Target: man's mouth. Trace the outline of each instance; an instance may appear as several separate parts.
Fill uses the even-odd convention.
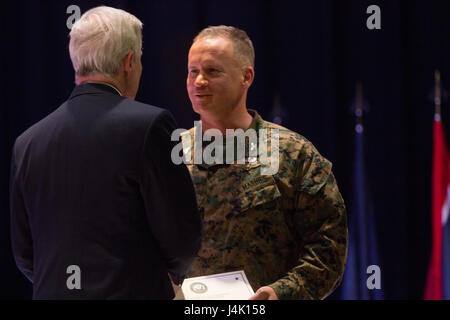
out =
[[[210,94],[195,94],[196,97],[209,97],[213,95]]]

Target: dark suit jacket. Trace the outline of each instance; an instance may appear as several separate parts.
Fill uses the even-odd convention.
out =
[[[17,138],[13,151],[10,190],[11,212],[11,234],[13,251],[17,266],[33,283],[33,299],[166,299],[174,297],[167,272],[179,280],[189,267],[200,245],[202,228],[191,178],[184,164],[174,165],[171,159],[171,151],[176,142],[170,142],[170,136],[176,124],[168,111],[122,97],[111,87],[101,84],[82,84],[74,89],[69,99],[50,115],[31,127]],[[82,289],[68,289],[76,283],[77,278]],[[79,266],[80,273],[74,272],[69,266]]]

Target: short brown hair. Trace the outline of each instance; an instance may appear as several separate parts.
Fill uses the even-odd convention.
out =
[[[242,30],[235,27],[229,26],[221,25],[219,26],[210,26],[204,29],[194,38],[193,43],[194,43],[198,40],[206,38],[212,38],[223,37],[228,39],[232,42],[235,52],[239,57],[240,60],[245,64],[254,67],[255,54],[253,44],[246,32]]]

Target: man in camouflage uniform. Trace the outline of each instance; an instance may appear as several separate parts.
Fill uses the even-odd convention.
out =
[[[262,169],[270,164],[259,162],[260,153],[256,161],[249,159],[249,150],[254,147],[245,141],[246,162],[230,164],[222,162],[195,164],[193,152],[196,132],[194,127],[183,134],[184,153],[192,155],[188,160],[188,168],[195,186],[198,204],[205,228],[203,242],[188,276],[198,276],[240,270],[244,270],[252,287],[258,289],[252,299],[324,299],[340,284],[346,262],[348,238],[345,206],[331,169],[333,164],[319,154],[311,142],[300,135],[280,126],[263,120],[255,110],[246,109],[246,94],[254,78],[254,50],[251,41],[244,31],[231,27],[220,26],[206,28],[195,38],[189,53],[187,87],[194,111],[200,114],[203,130],[217,129],[224,135],[227,129],[254,129],[258,134],[260,129],[268,129],[267,149],[270,155],[273,139],[269,132],[278,128],[279,146],[278,171],[272,175],[262,175]]]

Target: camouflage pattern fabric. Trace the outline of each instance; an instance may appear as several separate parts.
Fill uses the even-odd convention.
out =
[[[204,235],[201,247],[188,275],[192,277],[239,270],[244,270],[255,292],[261,286],[271,286],[280,299],[323,299],[333,292],[340,282],[344,271],[347,255],[348,238],[346,209],[332,172],[332,164],[318,153],[315,147],[307,139],[296,133],[278,125],[265,121],[253,110],[247,110],[254,117],[250,129],[279,129],[279,171],[273,175],[260,175],[262,165],[259,161],[242,164],[191,164],[187,165],[195,187],[198,205],[204,224]],[[194,137],[194,127],[183,134],[191,135],[191,146],[186,147],[193,149]]]

